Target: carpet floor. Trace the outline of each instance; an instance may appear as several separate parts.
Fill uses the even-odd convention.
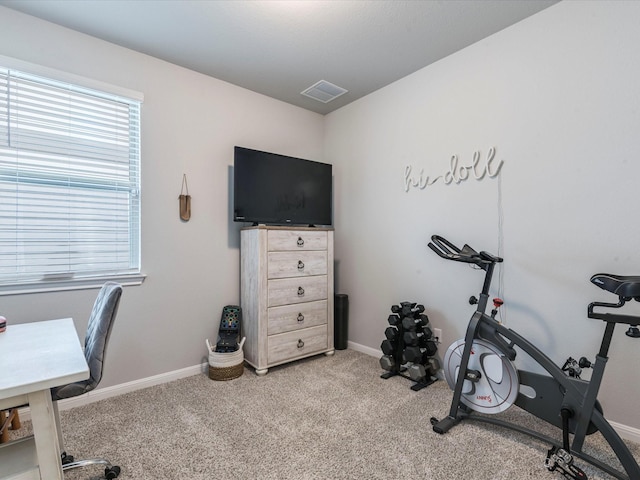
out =
[[[251,368],[246,368],[242,377],[228,381],[212,381],[205,373],[60,412],[67,449],[77,458],[105,457],[122,468],[121,479],[149,480],[272,479],[382,479],[427,480],[468,478],[492,480],[511,480],[515,478],[562,479],[561,474],[547,471],[544,465],[548,445],[512,431],[478,422],[463,422],[444,435],[434,434],[430,422],[432,416],[441,418],[447,414],[452,393],[444,381],[439,381],[419,391],[411,390],[412,381],[398,376],[382,380],[378,359],[352,350],[342,350],[331,356],[318,356],[271,369],[265,377],[257,377]],[[537,420],[515,406],[501,416],[536,428],[561,440],[560,431]],[[597,433],[588,437],[585,452],[621,468],[602,439]],[[101,478],[101,467],[91,467],[66,473],[66,480]],[[575,460],[591,480],[612,478],[582,461]],[[629,445],[635,457],[640,459],[640,445]],[[30,422],[23,422],[24,427],[13,435],[28,433]]]

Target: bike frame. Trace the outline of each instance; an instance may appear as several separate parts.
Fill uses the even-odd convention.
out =
[[[561,428],[561,409],[567,409],[571,412],[574,437],[571,446],[571,454],[587,462],[620,480],[640,480],[640,468],[623,440],[604,417],[597,402],[597,395],[603,378],[609,347],[616,323],[629,323],[626,316],[606,314],[593,314],[593,303],[589,308],[589,316],[607,322],[600,350],[596,357],[591,378],[587,381],[569,376],[547,356],[530,342],[513,330],[507,328],[485,313],[489,297],[489,291],[495,263],[503,260],[484,253],[473,262],[486,272],[476,312],[472,315],[465,334],[465,343],[449,415],[442,420],[432,422],[434,431],[443,434],[463,420],[470,419],[505,427],[533,437],[557,447],[558,441],[532,429],[488,416],[473,416],[471,411],[461,400],[465,380],[474,381],[477,373],[468,369],[474,339],[482,339],[494,345],[511,361],[516,357],[515,347],[523,351],[545,370],[548,375],[544,375],[518,370],[519,381],[527,385],[529,381],[536,392],[536,398],[530,398],[519,392],[515,404],[539,418]],[[600,432],[618,458],[627,475],[619,471],[582,451],[586,435],[596,430]],[[454,258],[448,258],[460,261],[461,251],[442,238],[436,237],[454,249]],[[601,306],[621,306],[623,302],[617,305],[607,304],[594,304]],[[430,244],[431,248],[444,258],[440,252]],[[554,394],[558,404],[548,404],[554,401]]]

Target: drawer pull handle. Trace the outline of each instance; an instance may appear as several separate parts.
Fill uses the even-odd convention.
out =
[[[302,313],[298,313],[297,320],[299,322],[303,322],[304,320],[304,315]]]
[[[304,347],[304,343],[302,339],[299,339],[297,344],[297,348],[302,348]]]
[[[298,288],[298,293],[297,291],[298,296],[304,296],[305,291],[304,290],[300,285]]]
[[[298,237],[297,242],[297,246],[299,247],[303,247],[304,245],[304,239],[303,241],[302,237]]]
[[[305,266],[303,262],[300,259],[298,262],[298,267],[297,265],[298,270],[304,270]]]

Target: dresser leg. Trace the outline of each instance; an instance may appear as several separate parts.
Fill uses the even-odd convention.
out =
[[[335,352],[335,350],[332,350],[324,353],[326,354],[324,355],[329,356],[333,356]]]
[[[268,370],[269,369],[256,369],[255,372],[257,376],[263,376],[267,374]]]

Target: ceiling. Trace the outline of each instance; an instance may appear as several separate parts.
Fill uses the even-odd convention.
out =
[[[321,114],[326,114],[474,43],[554,4],[559,0],[198,0],[0,0],[1,5],[167,61]],[[325,80],[349,91],[329,103],[321,103],[300,93],[320,80]]]

